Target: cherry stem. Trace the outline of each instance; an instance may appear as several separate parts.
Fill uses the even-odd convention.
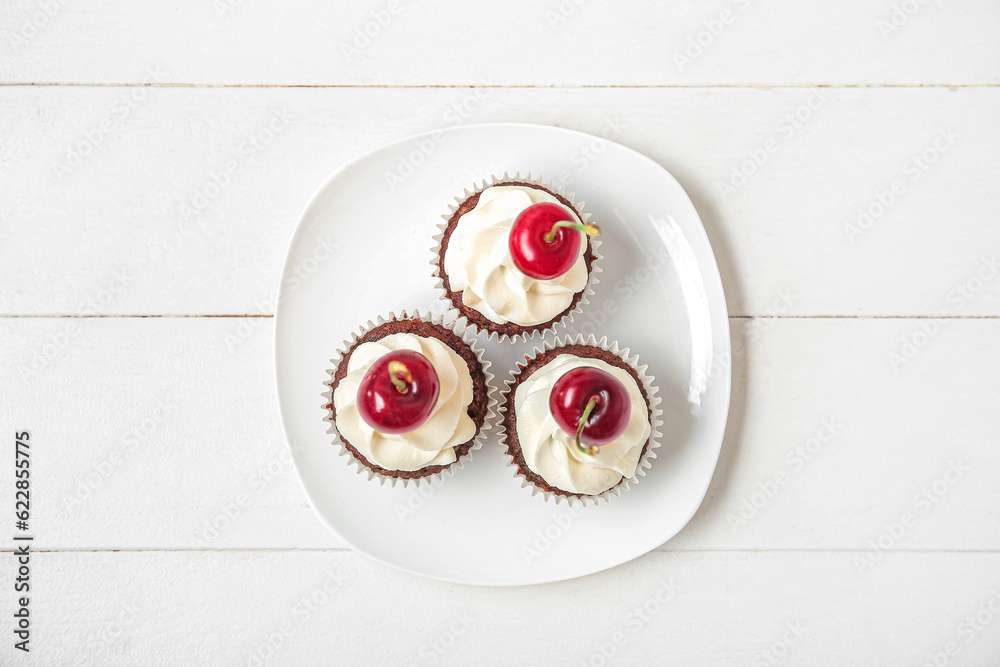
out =
[[[413,380],[412,375],[406,365],[399,361],[394,360],[389,362],[388,367],[389,376],[397,391],[402,394],[408,393],[409,387]]]
[[[583,224],[571,221],[560,221],[553,224],[552,228],[544,236],[545,243],[554,243],[559,228],[571,228],[579,230],[587,236],[593,237],[599,235],[601,231],[599,226],[594,223],[590,222]]]
[[[582,452],[592,456],[597,454],[599,448],[595,445],[584,446],[581,442],[581,437],[586,423],[591,414],[600,401],[599,396],[593,394],[590,398],[580,419],[575,439],[576,445]]]

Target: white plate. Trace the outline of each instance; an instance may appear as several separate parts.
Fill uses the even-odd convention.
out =
[[[489,124],[453,128],[415,137],[379,149],[340,168],[318,189],[303,213],[288,252],[276,316],[276,371],[280,411],[297,469],[312,506],[332,531],[356,550],[388,565],[437,579],[479,585],[517,585],[559,581],[604,570],[643,555],[677,534],[694,514],[703,499],[718,460],[729,406],[730,382],[729,365],[712,361],[729,358],[729,326],[720,275],[705,231],[689,198],[671,175],[652,160],[619,144],[568,129],[524,124]],[[327,436],[321,394],[336,349],[360,325],[390,311],[418,308],[444,312],[435,295],[429,262],[434,227],[463,188],[504,171],[540,174],[574,192],[603,227],[600,283],[589,306],[569,329],[617,338],[648,364],[663,397],[665,435],[649,473],[631,490],[609,504],[572,510],[531,496],[506,467],[495,432],[460,472],[423,492],[371,482],[351,469]],[[500,388],[510,369],[534,344],[488,343],[480,336]]]

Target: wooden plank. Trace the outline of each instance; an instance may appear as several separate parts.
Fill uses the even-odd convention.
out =
[[[733,320],[733,398],[722,457],[707,498],[689,527],[668,545],[674,548],[867,548],[870,562],[857,564],[861,572],[892,549],[997,549],[1000,545],[1000,527],[994,519],[1000,504],[996,481],[1000,475],[1000,454],[992,443],[1000,425],[1000,415],[992,407],[1000,396],[990,377],[1000,370],[1000,356],[994,342],[1000,329],[998,320],[950,320],[912,319],[836,320],[824,319]]]
[[[883,664],[931,665],[939,653],[951,664],[989,667],[1000,653],[1000,554],[894,554],[865,577],[855,573],[850,552],[708,553],[656,553],[602,574],[558,584],[514,589],[486,589],[445,584],[402,573],[347,552],[158,553],[44,553],[32,555],[31,657],[40,664],[242,664],[566,665],[646,664],[751,665],[800,664],[841,666]],[[3,662],[15,663],[13,641],[0,646]],[[0,560],[0,575],[13,577],[13,558]],[[0,601],[6,619],[13,614],[13,594]]]
[[[10,428],[32,432],[34,488],[37,500],[34,516],[38,532],[52,548],[216,548],[253,547],[286,548],[340,546],[308,506],[292,465],[277,414],[271,358],[271,319],[56,319],[5,320],[10,354],[4,364],[3,404],[9,407]]]
[[[568,85],[979,84],[1000,82],[1000,52],[995,47],[994,30],[1000,10],[988,0],[968,0],[962,3],[847,0],[841,3],[793,5],[777,1],[727,0],[709,7],[640,0],[604,4],[582,0],[517,1],[471,7],[457,0],[436,4],[433,12],[400,0],[347,3],[293,0],[276,13],[264,5],[232,0],[209,3],[187,0],[137,11],[123,0],[91,6],[54,0],[16,0],[0,9],[3,53],[0,82],[121,83],[154,81],[230,85]]]
[[[612,138],[651,156],[675,174],[691,195],[716,249],[732,315],[1000,315],[994,256],[1000,246],[999,205],[993,187],[1000,177],[1000,126],[991,121],[1000,109],[1000,90],[993,88],[929,89],[304,89],[252,89],[0,87],[0,314],[271,314],[284,253],[300,212],[314,189],[336,167],[378,146],[417,133],[464,123],[515,121],[557,124]],[[568,181],[581,165],[567,165]]]
[[[704,504],[689,526],[665,549],[872,549],[871,562],[894,550],[1000,550],[996,480],[1000,475],[996,377],[1000,370],[1000,320],[960,319],[938,323],[924,319],[733,319],[734,357],[718,359],[719,369],[733,363],[734,382],[731,416],[720,464]],[[9,430],[31,430],[33,441],[37,531],[46,549],[131,549],[334,548],[344,546],[314,517],[288,459],[276,409],[271,362],[272,320],[261,318],[20,318],[0,320],[7,351],[0,368],[7,381],[0,390]],[[0,506],[12,506],[11,485],[0,485]],[[528,541],[535,527],[525,527]]]
[[[1000,556],[998,427],[1000,303],[996,279],[1000,55],[994,37],[1000,6],[986,0],[850,0],[822,5],[730,0],[711,7],[636,0],[614,3],[556,0],[474,6],[452,0],[431,10],[395,0],[347,3],[294,0],[274,9],[240,0],[184,1],[136,10],[120,0],[85,4],[51,0],[13,0],[0,6],[0,371],[5,429],[32,432],[31,656],[36,664],[509,664],[994,665],[1000,652]],[[514,590],[441,584],[386,568],[347,549],[314,518],[286,455],[273,395],[271,315],[285,248],[306,198],[332,169],[382,144],[438,128],[492,121],[544,122],[609,136],[663,163],[690,192],[716,249],[732,315],[734,354],[717,358],[717,370],[734,369],[733,407],[719,468],[701,510],[678,537],[646,557],[581,580]],[[11,583],[18,565],[11,554],[0,559],[0,578]],[[0,597],[0,615],[13,620],[16,592]],[[24,662],[7,636],[0,663]],[[0,483],[0,506],[13,507],[13,485]],[[173,317],[252,313],[260,318]]]

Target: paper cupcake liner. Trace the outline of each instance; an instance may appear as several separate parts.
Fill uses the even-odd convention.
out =
[[[494,384],[494,376],[490,371],[491,362],[484,358],[484,350],[478,346],[474,333],[456,321],[445,323],[443,317],[420,313],[418,309],[409,315],[404,309],[398,317],[392,311],[387,318],[379,316],[376,322],[370,320],[348,339],[344,341],[343,348],[337,350],[337,356],[331,359],[331,368],[327,370],[329,377],[324,383],[323,402],[321,406],[327,414],[323,419],[330,424],[326,432],[334,436],[332,444],[340,449],[339,455],[347,457],[349,465],[355,466],[357,474],[366,474],[369,481],[375,479],[381,485],[388,481],[392,487],[400,484],[404,487],[438,483],[472,460],[473,452],[481,448],[494,425],[497,412],[497,394]],[[357,459],[346,446],[337,429],[332,410],[327,406],[333,403],[333,390],[330,385],[344,357],[367,332],[387,322],[405,320],[420,321],[440,327],[457,335],[474,353],[484,373],[488,401],[486,415],[469,451],[441,471],[417,478],[397,478],[376,472]]]
[[[512,176],[505,172],[502,176],[491,176],[490,181],[484,180],[479,184],[474,184],[472,190],[464,189],[463,195],[455,198],[455,202],[449,205],[449,213],[442,215],[443,222],[438,224],[438,231],[433,237],[432,258],[433,276],[438,279],[435,286],[448,311],[453,311],[459,316],[468,320],[464,313],[453,304],[444,286],[444,270],[439,264],[440,250],[446,228],[452,216],[461,204],[474,194],[499,183],[516,181],[538,185],[567,199],[584,224],[591,218],[590,213],[584,211],[585,201],[576,202],[574,193],[566,193],[563,186],[555,187],[553,183],[545,181],[541,176],[534,177],[529,173],[523,177],[518,171]],[[597,237],[590,237],[590,246],[593,257],[586,285],[576,307],[544,328],[512,335],[485,327],[481,328],[476,323],[468,322],[467,326],[477,332],[486,331],[488,340],[522,342],[543,336],[550,331],[565,329],[584,308],[594,294],[594,285],[600,282],[596,274],[601,273],[599,249],[601,242]]]
[[[571,506],[599,505],[601,501],[610,502],[612,497],[619,497],[638,483],[652,465],[651,461],[657,457],[655,450],[660,443],[662,420],[661,400],[653,377],[647,373],[647,365],[639,365],[638,355],[630,355],[630,349],[620,347],[617,341],[608,342],[607,337],[602,337],[599,342],[592,333],[586,339],[582,333],[574,337],[566,336],[543,341],[543,348],[535,347],[530,356],[526,356],[525,361],[518,363],[505,385],[500,397],[497,423],[500,430],[500,440],[508,466],[521,481],[521,488],[530,488],[532,496],[541,494],[545,500],[559,504],[566,501]],[[573,344],[590,346],[605,350],[617,356],[636,371],[646,393],[650,414],[650,430],[649,443],[639,461],[633,477],[623,479],[621,483],[597,495],[561,495],[538,487],[524,475],[509,450],[505,424],[507,400],[520,374],[532,359],[551,350]]]

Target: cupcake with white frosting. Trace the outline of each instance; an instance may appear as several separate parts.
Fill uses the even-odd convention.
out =
[[[536,178],[504,175],[458,197],[440,226],[432,264],[444,298],[479,330],[488,331],[491,338],[527,338],[561,323],[571,321],[587,302],[600,269],[595,265],[598,228],[582,210],[583,204],[574,202],[574,194],[567,195]]]
[[[438,318],[404,313],[363,326],[332,362],[323,402],[334,443],[371,479],[408,482],[459,469],[472,451],[480,447],[490,427],[495,402],[489,365],[471,336]]]
[[[501,400],[501,436],[511,465],[522,480],[522,485],[550,500],[586,501],[616,497],[636,484],[650,466],[658,443],[661,415],[656,386],[645,365],[638,365],[638,358],[614,342],[578,335],[575,339],[565,338],[546,343],[514,371]]]

